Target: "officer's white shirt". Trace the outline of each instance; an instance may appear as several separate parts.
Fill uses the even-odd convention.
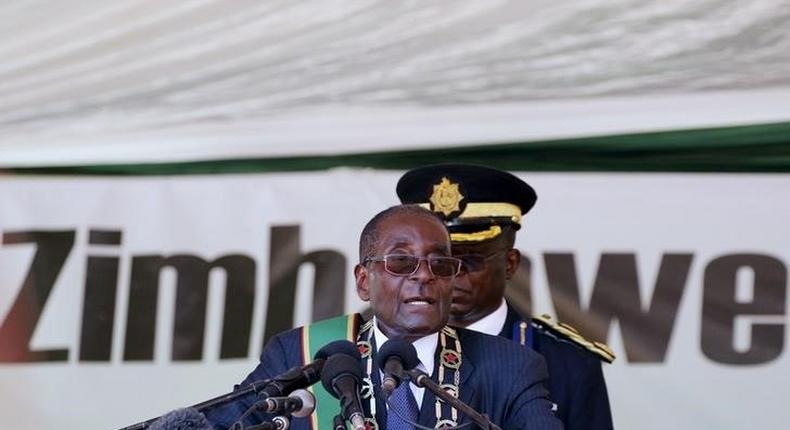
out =
[[[500,307],[490,314],[470,325],[465,328],[467,329],[495,336],[498,336],[504,327],[507,317],[507,313],[508,311],[506,302],[503,297]]]

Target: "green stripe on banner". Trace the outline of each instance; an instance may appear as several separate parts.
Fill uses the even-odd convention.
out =
[[[484,164],[512,171],[582,171],[631,172],[790,172],[790,122],[772,124],[592,137],[556,140],[438,148],[335,155],[237,159],[168,163],[90,165],[61,167],[8,168],[4,172],[22,174],[145,175],[224,174],[323,170],[338,167],[364,167],[382,169],[403,170],[426,164],[441,162],[463,162]]]
[[[305,364],[313,359],[314,354],[327,344],[335,340],[344,339],[353,340],[348,338],[350,334],[349,326],[353,323],[354,315],[350,316],[342,316],[317,322],[305,327],[304,332],[307,340],[304,358]],[[333,418],[340,412],[339,401],[324,389],[323,384],[319,383],[311,386],[316,400],[316,408],[312,415],[313,423],[313,429],[333,429]]]

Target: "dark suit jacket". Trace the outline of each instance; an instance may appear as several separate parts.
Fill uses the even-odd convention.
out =
[[[564,339],[559,338],[551,333],[529,325],[528,344],[545,358],[549,373],[548,385],[552,400],[558,405],[557,414],[564,424],[567,430],[608,430],[613,429],[611,414],[606,386],[601,367],[601,361],[593,354],[576,344]],[[524,319],[508,304],[508,316],[500,336],[513,340],[515,328],[523,320],[529,322],[529,319]]]
[[[460,370],[460,399],[484,414],[503,429],[562,429],[562,425],[551,410],[551,405],[545,385],[548,375],[543,358],[531,350],[497,337],[458,328],[463,360]],[[300,329],[293,329],[273,337],[264,350],[259,365],[242,383],[241,387],[256,381],[274,377],[292,367],[301,365],[301,341]],[[255,400],[251,395],[225,406],[205,412],[210,422],[218,428],[223,429],[229,428]],[[431,427],[435,425],[435,397],[426,389],[419,417],[419,423]],[[377,398],[377,420],[381,429],[386,428],[386,406]],[[310,424],[306,418],[293,418],[290,427],[297,430],[310,429]],[[247,423],[257,423],[268,417],[254,414]],[[459,414],[460,423],[468,422],[468,418]],[[378,380],[374,382],[378,393]]]

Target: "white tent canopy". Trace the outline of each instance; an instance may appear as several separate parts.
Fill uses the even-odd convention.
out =
[[[322,154],[497,143],[790,121],[790,6],[783,0],[730,1],[582,1],[390,2],[130,1],[16,2],[0,5],[0,167],[179,161]]]

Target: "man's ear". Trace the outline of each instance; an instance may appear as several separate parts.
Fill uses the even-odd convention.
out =
[[[512,279],[520,264],[521,258],[520,250],[515,249],[508,249],[506,256],[506,279],[508,280]]]
[[[366,302],[370,300],[370,295],[368,281],[369,280],[368,275],[369,275],[367,267],[361,264],[357,264],[354,269],[354,274],[356,282],[356,288],[358,296],[360,299]]]

